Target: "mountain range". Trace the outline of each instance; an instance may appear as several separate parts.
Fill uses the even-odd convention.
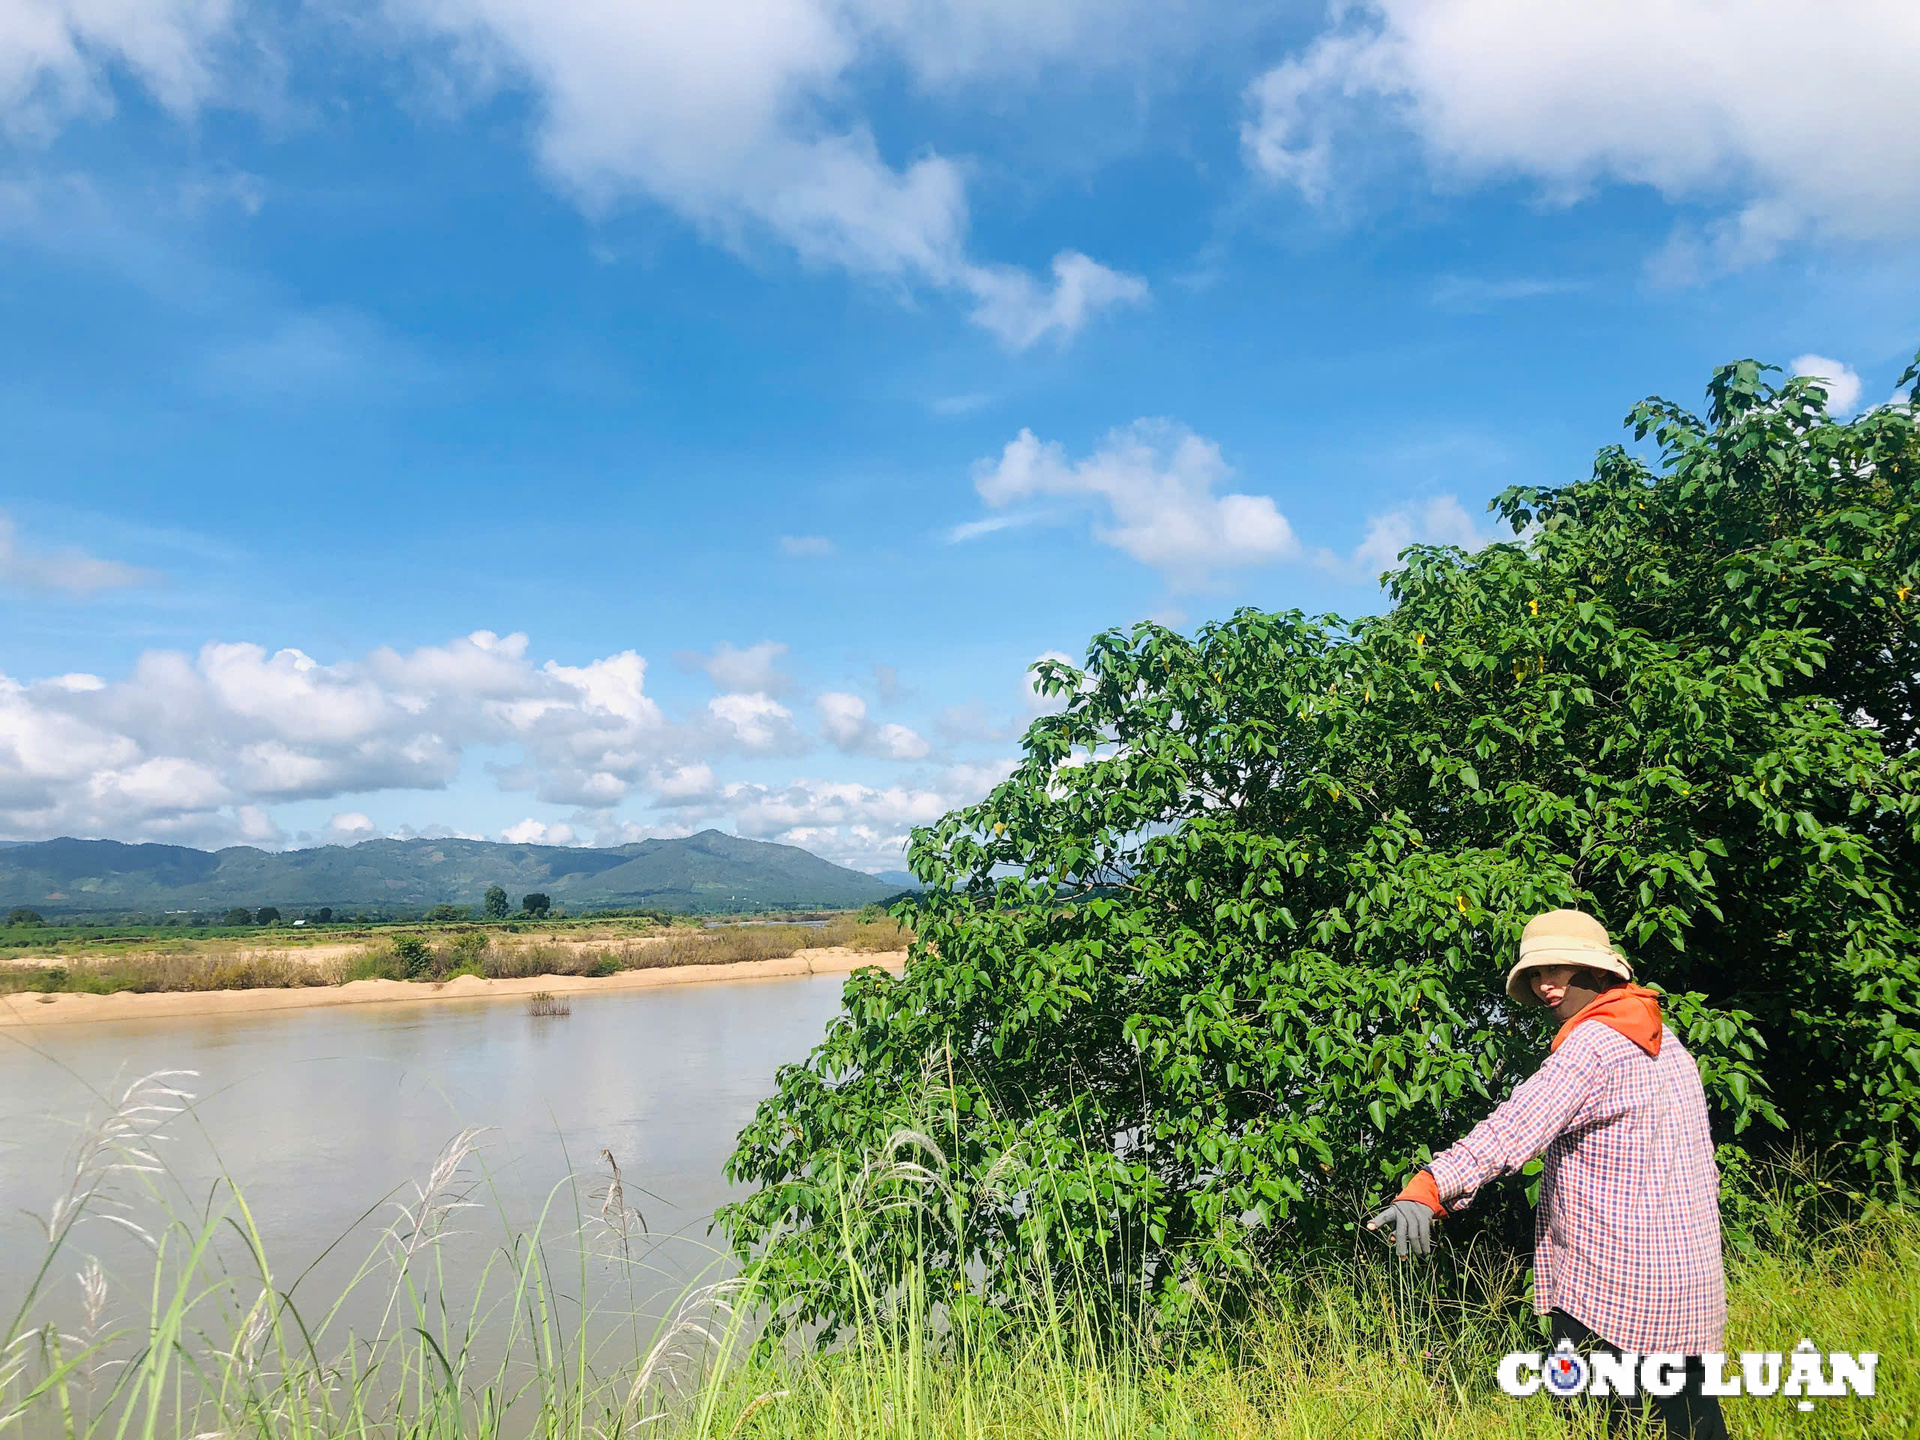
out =
[[[448,904],[471,906],[478,913],[488,886],[500,883],[516,910],[524,893],[539,892],[576,913],[586,908],[642,908],[694,912],[856,907],[885,900],[905,888],[898,876],[880,878],[835,865],[803,849],[707,831],[682,839],[654,839],[603,849],[444,839],[388,839],[279,852],[236,846],[212,852],[172,845],[65,838],[0,846],[0,910],[26,906],[46,916],[215,911],[235,907],[320,907],[392,915]]]

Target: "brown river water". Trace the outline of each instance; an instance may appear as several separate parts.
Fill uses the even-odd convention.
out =
[[[707,1233],[712,1210],[729,1195],[721,1172],[735,1135],[772,1086],[776,1066],[804,1058],[837,1008],[845,976],[688,985],[607,995],[572,995],[570,1017],[533,1018],[522,1001],[464,1000],[0,1030],[0,1325],[10,1319],[47,1254],[42,1218],[70,1181],[70,1150],[81,1123],[136,1076],[164,1069],[198,1071],[173,1082],[195,1095],[187,1111],[167,1119],[153,1151],[166,1163],[162,1175],[119,1174],[110,1183],[128,1218],[157,1234],[166,1214],[196,1216],[212,1202],[232,1208],[218,1181],[224,1174],[242,1189],[281,1288],[294,1283],[297,1302],[313,1315],[335,1300],[355,1267],[373,1252],[449,1140],[464,1129],[483,1129],[465,1174],[475,1183],[443,1249],[455,1291],[549,1206],[548,1234],[573,1234],[598,1207],[607,1170],[599,1152],[612,1151],[648,1231],[630,1236],[639,1265],[596,1265],[561,1286],[596,1307],[618,1290],[617,1305],[657,1316],[688,1284],[726,1272],[723,1236]],[[96,1218],[83,1222],[46,1278],[36,1313],[70,1327],[80,1312],[79,1268],[90,1253],[106,1268],[111,1318],[138,1321],[149,1304],[152,1258],[124,1227]],[[383,1289],[369,1284],[342,1311],[357,1326],[371,1321]],[[250,1263],[231,1236],[220,1248],[230,1266]]]

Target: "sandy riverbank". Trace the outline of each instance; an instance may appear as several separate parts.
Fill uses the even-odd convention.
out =
[[[633,991],[672,985],[798,978],[811,975],[842,974],[873,965],[898,971],[904,964],[906,951],[866,952],[834,947],[800,951],[787,958],[626,970],[607,977],[564,976],[488,979],[467,975],[443,982],[364,980],[337,985],[219,991],[123,992],[110,995],[24,992],[0,996],[0,1027],[33,1027],[117,1020],[244,1014],[369,1003],[410,1003],[456,999],[521,999],[540,991],[561,996]]]

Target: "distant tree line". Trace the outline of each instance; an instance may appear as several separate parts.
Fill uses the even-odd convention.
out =
[[[331,905],[285,911],[273,903],[256,907],[235,905],[223,911],[179,911],[162,913],[88,914],[57,916],[50,922],[40,911],[25,905],[11,907],[5,915],[4,927],[134,925],[145,927],[222,928],[256,928],[285,924],[386,923],[422,920],[428,923],[470,923],[476,918],[473,906],[441,903],[422,911],[380,909],[374,912],[337,913]],[[485,890],[479,912],[486,921],[503,922],[517,918],[507,890],[496,882]],[[560,916],[549,894],[532,891],[521,897],[517,917],[541,920]],[[666,918],[666,912],[636,910],[605,913]]]

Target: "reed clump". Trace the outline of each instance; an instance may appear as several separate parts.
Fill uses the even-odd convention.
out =
[[[785,958],[806,949],[845,948],[864,953],[883,953],[904,950],[912,940],[912,933],[891,919],[868,920],[838,916],[817,927],[778,924],[729,926],[688,933],[676,932],[650,947],[646,965],[706,964]]]
[[[180,951],[95,957],[74,956],[57,965],[0,968],[0,993],[40,992],[109,994],[121,992],[200,991],[257,988],[293,988],[336,984],[346,977],[346,967],[337,961],[312,962],[294,953],[249,951],[234,945]]]
[[[557,996],[547,991],[537,991],[528,997],[526,1009],[529,1016],[536,1017],[565,1017],[571,1015],[571,1006],[569,998],[565,996]]]

